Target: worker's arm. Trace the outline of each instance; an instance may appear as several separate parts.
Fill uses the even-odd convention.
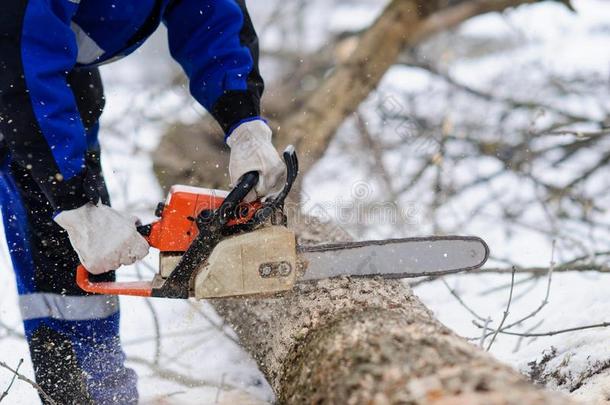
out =
[[[171,54],[182,66],[189,79],[191,93],[218,121],[227,135],[242,122],[260,118],[260,99],[265,86],[258,70],[258,39],[243,0],[175,0],[165,13],[164,21],[168,28],[169,43]]]
[[[248,171],[258,171],[260,175],[256,190],[258,197],[271,193],[283,173],[283,164],[271,142],[271,130],[260,116],[260,100],[264,86],[258,67],[258,39],[247,10],[244,0],[175,0],[165,14],[164,21],[168,28],[170,50],[173,56],[181,65],[189,78],[191,93],[217,120],[225,132],[225,138],[231,149],[230,174],[232,183],[236,184],[240,177]]]
[[[76,208],[97,197],[95,189],[87,189],[85,168],[86,134],[73,94],[67,83],[67,76],[76,63],[77,46],[74,34],[70,28],[70,20],[77,7],[76,2],[56,0],[5,0],[0,15],[0,24],[2,31],[0,38],[0,130],[15,162],[30,170],[34,178],[56,211]]]
[[[78,6],[78,1],[58,0],[4,0],[0,16],[0,130],[10,151],[12,161],[28,169],[56,212],[55,221],[66,230],[72,244],[83,263],[97,273],[115,269],[122,264],[129,264],[145,255],[149,246],[137,232],[134,219],[121,214],[99,203],[99,196],[94,181],[89,181],[85,163],[85,155],[87,147],[86,133],[73,92],[68,85],[67,77],[75,65],[78,51],[75,37],[70,27],[71,19]]]

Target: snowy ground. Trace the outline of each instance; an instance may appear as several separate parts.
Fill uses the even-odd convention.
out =
[[[224,327],[206,303],[200,303],[122,298],[122,339],[132,367],[138,370],[143,403],[174,404],[250,403],[271,402],[273,394],[252,360],[235,344],[232,332]],[[124,88],[123,83],[141,80],[143,89],[148,81],[166,77],[169,68],[163,63],[149,65],[144,73],[128,60],[104,68],[108,97],[102,141],[105,153],[104,165],[115,206],[138,213],[144,221],[151,219],[152,206],[163,197],[152,172],[149,152],[155,147],[160,131],[157,123],[144,125],[131,119],[129,111],[146,109],[156,116],[169,111],[185,120],[192,120],[200,111],[197,107],[176,109],[184,94],[170,92],[160,104],[149,105],[146,92],[139,98],[132,88]],[[582,0],[576,2],[579,16],[569,15],[557,5],[539,5],[530,14],[519,10],[510,15],[512,26],[495,16],[480,17],[462,27],[463,32],[497,34],[520,27],[532,40],[532,52],[557,69],[593,69],[608,75],[610,55],[607,51],[610,5],[604,1]],[[547,381],[564,392],[576,389],[581,374],[610,358],[610,329],[592,329],[557,336],[525,339],[500,335],[490,350],[494,355],[525,373],[531,372],[530,362],[541,360],[544,352],[555,351],[545,370],[560,370]],[[610,276],[596,273],[554,274],[548,304],[535,317],[524,324],[522,330],[536,326],[537,332],[610,321],[610,300],[604,286],[610,283]],[[375,192],[357,166],[350,172],[336,170],[341,161],[340,150],[332,147],[309,175],[304,188],[307,211],[337,218],[341,205],[349,203],[355,191]],[[510,276],[490,275],[445,277],[447,282],[478,315],[498,323],[506,306]],[[481,235],[500,256],[512,258],[524,265],[548,265],[551,255],[550,241],[525,232],[510,241],[483,221],[462,232]],[[459,304],[441,281],[419,285],[415,291],[443,322],[462,336],[473,338],[476,345],[482,331],[473,325],[474,316]],[[14,282],[6,247],[3,241],[0,259],[0,320],[17,334],[21,333]],[[516,286],[507,322],[525,316],[539,306],[546,293],[546,278]],[[9,334],[0,339],[0,360],[14,366],[23,358],[22,373],[33,376],[24,339]],[[610,396],[610,375],[602,375],[574,391],[574,396],[599,402]],[[485,75],[492,77],[496,63],[482,63],[474,68],[466,62],[453,72],[464,80],[484,80]],[[26,384],[18,383],[11,390],[7,404],[30,404],[38,402],[35,392]],[[427,78],[419,73],[393,70],[384,82],[417,87]],[[347,10],[339,9],[325,18],[324,26],[351,27],[356,18],[346,18]],[[128,279],[138,272],[148,278],[155,263],[154,255],[138,268],[123,272]],[[408,234],[426,233],[426,218],[417,218],[417,209]],[[160,42],[155,42],[145,52],[148,58],[168,58]],[[387,230],[382,224],[367,224],[369,235],[385,234]],[[364,6],[356,11],[363,23],[373,14]],[[8,383],[11,375],[0,370],[0,389]],[[591,35],[591,27],[598,27],[599,36]],[[499,286],[505,286],[494,293],[488,290]],[[123,133],[131,133],[132,137],[124,138]],[[264,13],[254,18],[264,20]],[[120,131],[112,129],[119,123]]]

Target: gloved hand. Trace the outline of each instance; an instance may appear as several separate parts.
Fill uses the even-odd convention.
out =
[[[98,202],[97,206],[89,203],[76,209],[64,211],[55,216],[54,220],[68,233],[69,239],[81,262],[90,273],[99,274],[116,269],[122,265],[131,264],[147,255],[149,248],[147,241],[138,233],[135,225],[138,221],[137,218],[126,215]]]
[[[272,193],[280,181],[284,170],[284,165],[279,155],[271,142],[272,132],[268,125],[262,119],[243,123],[236,128],[228,138],[227,143],[231,149],[229,168],[231,182],[234,186],[244,174],[250,171],[259,171],[259,180],[255,189],[256,196],[263,197]],[[256,198],[250,193],[245,200],[250,201]]]

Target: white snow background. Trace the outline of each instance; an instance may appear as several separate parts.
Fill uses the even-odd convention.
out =
[[[139,387],[144,403],[173,404],[252,403],[272,401],[273,394],[252,359],[232,340],[235,336],[205,303],[155,299],[121,298],[122,311],[121,330],[124,347],[140,377]],[[162,33],[134,55],[102,69],[106,87],[107,105],[102,122],[103,163],[114,206],[137,214],[145,222],[152,220],[154,207],[163,197],[152,171],[150,153],[156,146],[164,125],[157,121],[141,123],[142,111],[154,118],[170,113],[184,121],[193,121],[202,110],[193,103],[191,108],[184,108],[184,92],[172,90],[150,103],[149,83],[167,79],[171,68]],[[545,3],[507,12],[504,19],[492,14],[475,18],[460,27],[458,32],[481,37],[516,35],[515,30],[526,34],[528,45],[513,52],[470,61],[457,61],[451,65],[451,74],[465,82],[481,88],[492,82],[496,73],[511,64],[537,60],[549,70],[559,72],[592,72],[610,77],[610,3],[599,0],[579,0],[574,2],[579,13],[573,15],[557,4]],[[595,273],[557,273],[553,277],[549,303],[524,329],[543,321],[536,330],[543,331],[610,321],[610,275]],[[499,336],[491,351],[496,357],[524,372],[529,371],[528,362],[541,359],[543,351],[556,348],[558,356],[551,361],[556,365],[565,364],[561,372],[576,375],[599,361],[610,359],[610,329],[592,329],[557,336],[521,340],[515,337]],[[353,187],[366,180],[362,170],[341,153],[341,139],[349,139],[349,128],[344,126],[322,160],[308,173],[303,191],[306,201],[305,210],[316,213],[316,207],[334,207],[353,198]],[[465,234],[476,234],[487,240],[493,252],[523,265],[548,265],[551,255],[550,242],[526,231],[509,241],[482,220],[460,231]],[[498,323],[505,309],[508,288],[496,293],[484,293],[487,289],[509,282],[510,276],[492,275],[458,275],[444,278],[476,312]],[[460,306],[441,282],[437,281],[416,287],[415,291],[441,321],[464,337],[478,337],[482,332],[471,323],[473,316]],[[13,276],[6,246],[2,240],[0,282],[0,322],[18,333],[22,333]],[[355,28],[367,25],[381,6],[364,1],[355,9],[340,7],[310,20],[324,30]],[[386,74],[379,91],[422,89],[431,79],[427,73],[397,66]],[[30,378],[33,374],[25,341],[0,329],[0,360],[14,366],[24,359],[21,371]],[[508,322],[532,311],[544,298],[546,280],[542,279],[524,292],[517,284]],[[610,376],[602,374],[576,391],[575,397],[600,402],[610,394]],[[364,237],[410,236],[428,233],[424,217],[405,234],[388,235],[383,224],[366,224]],[[11,404],[39,403],[35,391],[25,383],[16,382],[5,401]],[[196,389],[155,374],[153,363],[159,349],[161,369],[175,372],[201,383]],[[145,261],[146,266],[121,270],[120,276],[126,280],[139,273],[148,279],[156,265],[156,256],[152,253]],[[258,24],[266,22],[266,6],[251,3],[253,17]],[[283,38],[271,30],[262,36],[262,42],[270,49]],[[9,383],[11,374],[0,369],[0,391]],[[321,38],[312,37],[307,47],[317,47]],[[162,338],[158,349],[154,331],[158,326]],[[337,218],[337,210],[327,209],[324,214]],[[273,67],[263,64],[263,73]],[[587,105],[572,105],[577,110]]]

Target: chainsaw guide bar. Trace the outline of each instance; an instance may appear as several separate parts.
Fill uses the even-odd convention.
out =
[[[302,280],[312,280],[343,276],[398,278],[408,278],[426,276],[437,276],[480,268],[488,259],[489,249],[486,243],[478,237],[456,236],[433,236],[354,242],[347,242],[308,247],[298,247],[299,258],[307,264]]]

